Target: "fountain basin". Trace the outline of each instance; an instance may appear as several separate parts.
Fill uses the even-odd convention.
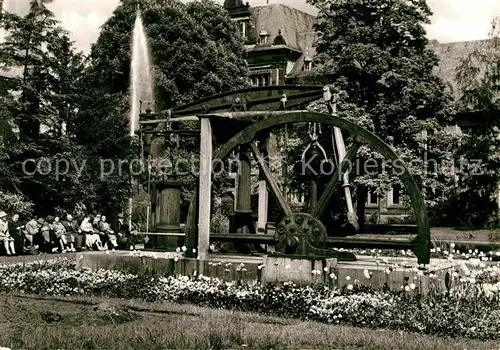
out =
[[[378,289],[388,287],[394,290],[412,284],[424,291],[434,288],[445,290],[445,276],[447,272],[452,273],[461,263],[460,261],[450,262],[442,259],[433,261],[436,266],[433,275],[424,275],[409,267],[416,265],[416,259],[406,258],[387,258],[387,263],[382,263],[371,257],[359,256],[356,262],[339,262],[335,259],[296,259],[284,257],[261,256],[211,255],[209,259],[203,260],[180,257],[178,253],[141,252],[141,256],[132,256],[129,252],[122,251],[106,254],[102,252],[90,252],[76,255],[77,266],[89,268],[115,270],[134,274],[184,276],[192,276],[199,275],[231,281],[266,284],[271,283],[293,282],[298,285],[322,284],[340,287],[352,284],[366,285]],[[365,277],[368,271],[370,278]]]

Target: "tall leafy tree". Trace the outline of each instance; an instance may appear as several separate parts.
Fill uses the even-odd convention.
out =
[[[453,164],[453,147],[458,138],[446,132],[439,124],[450,119],[450,95],[446,92],[442,81],[434,75],[432,70],[438,63],[437,57],[428,45],[423,25],[430,22],[431,11],[424,0],[309,0],[311,4],[319,9],[318,23],[315,28],[318,34],[316,62],[317,71],[306,80],[334,85],[338,104],[338,114],[367,128],[392,145],[398,154],[411,165],[411,170],[423,188],[444,189],[451,185],[452,178],[442,171],[441,164],[448,159],[449,165]],[[399,181],[389,165],[385,171],[380,170],[377,175],[369,174],[358,168],[357,184],[374,187],[383,192],[391,184]],[[363,159],[376,159],[379,165],[383,164],[380,154],[363,149],[359,153]],[[433,204],[432,191],[427,191],[428,203]],[[437,162],[427,162],[430,158]]]
[[[79,123],[86,124],[92,123],[93,127],[81,132],[79,137],[91,140],[94,145],[96,158],[104,156],[117,159],[129,157],[131,153],[140,154],[137,149],[133,151],[120,142],[114,142],[120,133],[127,135],[125,128],[128,118],[126,102],[129,95],[132,31],[139,6],[149,42],[155,80],[156,110],[161,111],[211,95],[245,87],[248,81],[248,73],[243,42],[236,26],[222,7],[210,1],[196,1],[185,4],[177,0],[130,1],[123,0],[102,28],[99,38],[92,48],[82,90],[89,98],[87,103],[91,105],[98,101],[96,109],[78,114]],[[198,156],[199,146],[197,139],[181,139],[181,148],[176,150],[173,156],[187,159]],[[197,181],[197,177],[190,175],[182,178],[191,184],[184,189],[191,190]],[[113,135],[106,140],[101,134],[110,130]],[[184,199],[189,200],[187,190]],[[188,129],[192,125],[182,125]]]
[[[4,145],[8,151],[4,159],[5,165],[2,181],[2,188],[24,194],[34,202],[36,212],[49,212],[56,206],[68,207],[74,204],[75,196],[70,196],[68,192],[81,196],[82,189],[74,172],[60,169],[66,175],[57,177],[55,166],[58,159],[60,165],[74,157],[79,153],[70,136],[65,133],[64,125],[77,100],[73,87],[81,71],[80,57],[74,54],[69,36],[54,18],[53,14],[40,2],[34,1],[28,14],[24,18],[8,13],[2,14],[0,26],[8,32],[6,41],[0,45],[0,60],[5,68],[19,72],[10,80],[11,90],[7,95],[2,96],[1,113],[4,118],[13,128],[15,136],[4,139]],[[34,162],[40,165],[37,169]],[[43,163],[38,162],[43,159]]]
[[[497,198],[500,179],[500,119],[498,115],[500,108],[500,37],[499,19],[495,18],[492,22],[492,29],[490,33],[490,39],[479,46],[472,52],[461,60],[456,72],[456,76],[461,92],[461,97],[456,106],[458,112],[465,113],[475,112],[476,118],[481,118],[480,125],[469,132],[460,150],[464,159],[469,161],[464,164],[475,171],[473,176],[460,176],[458,185],[448,202],[449,212],[453,211],[456,224],[464,224],[476,226],[499,223]]]
[[[177,0],[130,1],[123,0],[103,27],[97,43],[93,45],[91,54],[92,66],[90,70],[96,72],[96,86],[111,93],[121,92],[126,93],[129,87],[131,52],[131,37],[137,11],[138,3],[142,13],[143,21],[147,32],[156,79],[156,92],[159,108],[169,108],[210,95],[242,87],[248,83],[248,73],[243,42],[235,25],[222,7],[208,0],[190,2],[185,4]]]

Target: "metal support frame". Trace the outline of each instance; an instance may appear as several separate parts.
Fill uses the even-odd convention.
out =
[[[334,131],[339,160],[343,160],[314,207],[311,214],[316,220],[323,212],[334,194],[333,190],[342,180],[346,198],[351,198],[347,173],[349,162],[355,158],[357,150],[363,145],[369,146],[383,155],[387,160],[396,161],[403,165],[403,173],[400,177],[409,194],[415,212],[417,236],[411,241],[372,240],[349,238],[327,238],[326,243],[334,246],[357,247],[411,248],[417,256],[419,263],[428,264],[430,259],[430,229],[424,199],[418,185],[409,170],[397,156],[393,149],[378,137],[369,131],[336,115],[334,105],[328,105],[331,115],[303,110],[299,111],[273,111],[251,110],[260,103],[268,104],[275,100],[279,103],[279,98],[260,99],[252,106],[251,102],[245,102],[245,111],[219,112],[223,109],[229,110],[233,104],[228,101],[229,96],[243,96],[242,93],[266,89],[252,88],[207,98],[172,110],[167,119],[146,120],[140,121],[141,127],[147,127],[166,122],[200,120],[200,178],[198,192],[197,231],[198,242],[197,246],[198,258],[204,260],[207,256],[210,239],[268,244],[275,242],[275,237],[268,235],[231,234],[227,235],[210,234],[211,178],[213,158],[224,160],[234,150],[243,145],[249,145],[251,151],[258,162],[270,193],[274,196],[285,217],[293,215],[277,184],[272,178],[268,166],[263,160],[261,151],[254,141],[261,135],[276,127],[284,126],[295,123],[313,123],[331,125]],[[215,152],[212,149],[212,131],[211,121],[213,119],[253,119],[254,123],[245,127]],[[267,89],[280,91],[291,90],[312,91],[305,99],[288,93],[288,100],[296,99],[297,106],[302,106],[305,102],[315,100],[328,90],[316,87],[272,86]],[[345,130],[354,138],[355,142],[346,153],[343,143],[341,130]],[[354,213],[352,202],[348,206],[348,212]],[[293,107],[287,104],[287,108]]]
[[[352,194],[349,179],[349,172],[345,172],[343,175],[343,183],[342,187],[344,191],[345,198],[347,210],[347,221],[346,225],[349,225],[352,232],[358,232],[359,230],[358,218],[354,209],[352,198]],[[333,129],[334,146],[336,150],[338,158],[338,164],[339,166],[346,155],[345,145],[341,129],[338,127],[334,126]],[[325,101],[329,106],[329,110],[333,116],[337,116],[336,104],[328,86],[325,86],[324,93],[323,97]]]

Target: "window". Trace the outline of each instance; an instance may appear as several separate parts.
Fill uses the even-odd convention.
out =
[[[430,187],[429,187],[424,190],[426,200],[427,199],[431,199],[435,200],[436,199],[442,198],[444,197],[444,193],[443,190]]]
[[[393,205],[400,205],[401,203],[401,194],[402,190],[400,185],[399,184],[395,184],[392,188],[390,200],[391,200],[390,204]]]
[[[436,174],[439,170],[438,164],[436,160],[431,156],[426,155],[425,164],[425,168],[428,173]]]
[[[305,61],[304,64],[304,70],[306,71],[310,71],[312,67],[311,61]]]
[[[241,22],[241,29],[240,27],[241,33],[243,38],[246,39],[246,22],[242,21],[244,22]]]
[[[367,197],[367,204],[371,206],[376,205],[378,205],[378,195],[375,188],[370,188],[372,189],[369,189]]]
[[[442,198],[444,195],[443,191],[440,189],[435,189],[434,194],[435,192],[435,197],[438,198]]]
[[[471,131],[473,131],[471,127],[462,127],[461,126],[462,134],[470,136],[472,136],[473,132]]]
[[[269,74],[265,74],[261,75],[256,75],[251,77],[251,82],[253,86],[266,86],[270,85],[271,79],[271,78]]]
[[[262,77],[262,86],[266,86],[270,85],[269,82],[270,78],[269,80],[269,76],[265,75],[263,76]]]

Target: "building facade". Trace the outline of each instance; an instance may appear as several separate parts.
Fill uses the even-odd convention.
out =
[[[312,70],[312,58],[314,54],[313,44],[315,40],[315,32],[313,27],[316,22],[316,17],[288,6],[277,4],[255,7],[251,7],[240,0],[226,0],[224,5],[233,21],[237,22],[247,50],[247,60],[250,72],[250,79],[253,86],[285,85],[299,72]]]
[[[297,77],[307,74],[313,70],[314,44],[316,37],[314,26],[317,20],[315,16],[309,14],[285,5],[279,4],[251,7],[240,0],[226,0],[224,6],[233,20],[237,22],[245,43],[251,83],[254,86],[281,85],[294,83]],[[489,42],[485,40],[441,44],[433,39],[430,44],[441,61],[435,69],[435,74],[441,78],[457,101],[460,97],[460,90],[457,85],[455,75],[456,68],[463,57],[477,50],[481,50]],[[406,207],[402,201],[402,190],[398,185],[394,188],[381,196],[376,194],[375,189],[369,190],[365,207],[365,213],[368,220],[381,223],[388,222],[403,222],[408,214]],[[456,116],[454,124],[446,126],[450,133],[466,133],[473,129],[480,123],[481,117],[480,113],[463,113]],[[305,199],[303,195],[298,194],[289,196],[290,202],[301,205]],[[500,186],[499,184],[498,201],[500,208]],[[435,195],[442,196],[437,190]]]

